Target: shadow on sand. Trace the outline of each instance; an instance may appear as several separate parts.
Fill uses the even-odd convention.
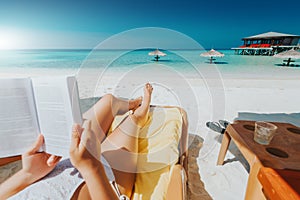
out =
[[[154,59],[150,60],[156,63],[162,63],[160,62],[169,63],[173,62],[175,61],[163,59],[161,60],[159,59],[158,61]]]
[[[203,140],[200,136],[192,134],[189,134],[189,140],[188,138],[189,143],[188,162],[188,186],[187,190],[188,198],[190,200],[199,200],[197,199],[205,200],[209,200],[213,199],[211,197],[205,189],[204,184],[201,180],[201,179],[197,162],[197,159],[199,155],[199,152],[203,144]]]
[[[214,62],[212,63],[208,62],[204,62],[207,64],[218,64],[219,65],[224,64],[228,64],[228,62]]]
[[[82,115],[84,113],[94,105],[101,97],[92,97],[88,98],[80,99],[80,103],[79,101],[81,110]]]
[[[300,67],[300,65],[296,64],[291,64],[287,66],[287,65],[283,63],[284,64],[273,64],[280,67]]]

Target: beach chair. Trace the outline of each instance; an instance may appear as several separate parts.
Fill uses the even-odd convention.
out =
[[[157,108],[156,107],[157,111],[153,110],[152,115],[153,119],[157,116],[156,123],[159,119],[159,113],[164,112],[166,116],[166,120],[164,124],[164,128],[160,133],[160,137],[167,133],[169,140],[161,140],[161,144],[164,146],[169,146],[169,150],[173,149],[172,152],[168,151],[163,152],[168,155],[173,154],[175,159],[174,160],[170,159],[169,164],[166,168],[168,170],[167,174],[169,174],[169,179],[170,180],[166,181],[167,185],[159,184],[154,187],[161,187],[162,192],[159,196],[151,195],[151,199],[160,199],[175,200],[173,199],[182,200],[187,199],[187,189],[186,191],[187,184],[188,162],[188,127],[187,114],[183,109],[174,107],[166,107],[162,108]],[[150,174],[146,174],[146,176],[150,177]],[[137,178],[141,177],[138,173]],[[135,184],[144,184],[138,182]],[[176,146],[178,151],[175,150]],[[142,199],[148,199],[147,197]],[[141,145],[139,149],[143,146]],[[169,142],[169,145],[166,144]],[[158,109],[162,109],[161,111]],[[135,193],[139,191],[135,191]],[[151,140],[151,138],[148,139]]]
[[[183,109],[175,107],[167,107],[151,106],[149,114],[149,119],[140,131],[139,145],[138,170],[132,198],[133,200],[164,199],[171,200],[175,199],[182,200],[187,198],[186,190],[188,165],[187,150],[188,125],[186,113]],[[112,129],[117,126],[124,116],[121,116],[116,118],[112,125]]]

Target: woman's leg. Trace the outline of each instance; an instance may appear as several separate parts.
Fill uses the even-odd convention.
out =
[[[130,110],[134,110],[138,108],[142,101],[142,97],[135,99],[129,101],[120,99],[110,94],[107,94],[102,97],[93,107],[83,114],[83,118],[86,119],[91,120],[92,125],[92,129],[95,133],[99,133],[101,141],[105,138],[108,131],[113,121],[115,116],[119,114],[123,114]],[[72,199],[81,199],[85,200],[90,198],[89,192],[85,183],[82,183],[77,189],[73,195]]]
[[[130,100],[128,101],[117,98],[110,94],[106,94],[91,108],[86,112],[83,114],[83,118],[91,120],[92,125],[92,129],[95,133],[99,133],[101,141],[105,138],[108,131],[113,121],[115,116],[119,114],[123,114],[130,110],[135,110],[140,105],[142,101],[141,97],[136,99]]]
[[[148,118],[148,114],[150,106],[151,96],[153,88],[148,82],[144,88],[144,98],[142,105],[135,110],[133,114],[128,116],[104,141],[101,146],[102,153],[112,168],[119,189],[121,193],[129,197],[131,197],[133,186],[134,186],[136,170],[137,162],[137,158],[139,130],[146,122]]]

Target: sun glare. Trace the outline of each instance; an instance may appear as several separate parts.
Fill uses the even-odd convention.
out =
[[[0,49],[13,49],[17,48],[20,43],[20,36],[17,36],[19,35],[15,33],[10,31],[0,30]]]

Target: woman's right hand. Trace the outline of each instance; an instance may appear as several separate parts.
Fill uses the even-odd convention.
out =
[[[101,149],[101,144],[100,139],[91,129],[91,121],[87,121],[83,124],[84,128],[77,124],[73,126],[72,139],[70,149],[70,160],[74,167],[76,167],[81,174],[85,181],[88,189],[89,194],[91,199],[119,199],[114,191],[111,186],[106,176],[103,166],[100,161]]]
[[[71,143],[70,150],[70,159],[73,166],[79,170],[82,175],[86,172],[87,172],[91,169],[95,169],[99,166],[100,162],[101,148],[101,143],[94,132],[91,129],[91,121],[85,121],[83,125],[84,128],[77,124],[73,126]]]

